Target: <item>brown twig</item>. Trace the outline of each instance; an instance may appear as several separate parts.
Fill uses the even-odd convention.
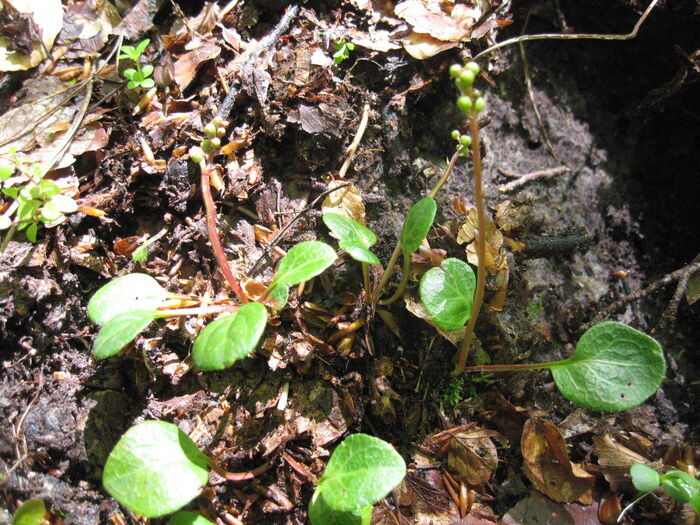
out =
[[[567,173],[571,170],[566,166],[558,166],[556,167],[542,170],[538,170],[530,173],[520,175],[508,172],[502,168],[498,168],[499,172],[504,175],[516,179],[499,187],[499,192],[504,193],[512,191],[529,182],[542,178],[547,178],[561,174]]]
[[[270,469],[273,465],[267,462],[255,468],[248,471],[235,473],[227,471],[216,464],[210,459],[210,466],[215,473],[229,481],[236,482],[241,482],[250,480]]]
[[[233,274],[231,270],[220,240],[218,232],[218,224],[215,206],[211,191],[210,182],[210,170],[215,169],[210,165],[203,161],[200,163],[201,179],[201,191],[203,200],[205,205],[205,209],[208,234],[217,263],[224,276],[241,303],[248,303],[247,298],[238,281]]]

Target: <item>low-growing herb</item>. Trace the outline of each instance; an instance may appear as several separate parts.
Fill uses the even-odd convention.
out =
[[[662,488],[672,498],[682,503],[690,503],[696,513],[700,515],[700,481],[686,471],[678,470],[671,470],[661,475],[649,466],[640,463],[630,466],[630,473],[633,485],[641,494],[623,510],[618,518],[618,522],[621,522],[625,514],[639,501],[657,489]]]
[[[128,80],[127,87],[131,89],[141,88],[148,89],[152,88],[155,84],[154,80],[150,78],[155,68],[150,64],[141,65],[141,56],[150,43],[150,39],[145,39],[136,46],[132,46],[126,45],[121,47],[121,53],[118,59],[127,59],[133,61],[136,67],[127,69],[123,73],[124,77]]]
[[[342,63],[345,60],[349,58],[350,54],[355,48],[355,44],[344,39],[340,39],[334,43],[335,52],[333,55],[333,62],[338,65]]]

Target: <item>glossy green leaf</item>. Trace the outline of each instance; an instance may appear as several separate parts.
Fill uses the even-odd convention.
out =
[[[289,287],[285,285],[278,285],[273,288],[268,297],[273,302],[275,311],[279,311],[286,306],[288,301],[289,291]]]
[[[36,223],[33,223],[29,224],[26,230],[25,234],[27,238],[30,242],[35,243],[37,242],[38,224]]]
[[[618,322],[602,322],[588,329],[579,340],[574,355],[568,359],[554,363],[550,367],[556,384],[563,395],[575,403],[592,410],[607,411],[625,410],[638,405],[655,393],[664,378],[666,366],[662,349],[654,339],[632,328]]]
[[[372,506],[367,506],[355,511],[344,511],[335,509],[327,504],[323,496],[323,492],[317,489],[312,498],[308,508],[309,519],[312,525],[368,525],[371,523],[372,511]]]
[[[412,253],[417,250],[427,235],[433,223],[437,208],[436,201],[430,197],[425,197],[414,204],[410,210],[404,222],[400,238],[400,244],[403,251],[407,253]]]
[[[146,421],[130,428],[120,439],[111,452],[105,465],[102,478],[104,487],[111,496],[134,513],[148,517],[156,517],[176,511],[197,497],[208,480],[208,459],[188,436],[173,424],[160,421]]]
[[[151,78],[144,78],[140,83],[141,87],[145,89],[149,89],[155,86],[155,81]]]
[[[700,492],[700,482],[688,473],[684,471],[676,470],[672,470],[661,476],[661,484],[666,492],[673,498],[682,502],[690,502],[693,497]]]
[[[103,325],[115,316],[127,311],[136,310],[153,310],[164,301],[168,294],[153,277],[140,273],[131,273],[110,281],[98,290],[89,301],[87,308],[88,315],[93,322]]]
[[[44,501],[39,499],[31,499],[25,501],[16,511],[13,518],[13,525],[42,525],[49,522],[45,520],[46,510]]]
[[[357,511],[364,507],[372,505],[385,496],[402,481],[406,471],[405,461],[390,444],[380,439],[364,434],[357,433],[348,437],[335,449],[317,488],[321,492],[326,503],[333,508],[342,511]]]
[[[657,489],[660,485],[660,476],[655,470],[643,464],[637,464],[631,465],[630,473],[634,487],[641,492],[649,492]]]
[[[700,492],[696,492],[696,493],[692,495],[689,501],[694,510],[696,514],[700,514]]]
[[[263,305],[255,302],[242,305],[236,313],[224,316],[208,324],[197,337],[192,350],[192,359],[197,368],[204,371],[221,370],[231,366],[237,361],[248,356],[256,347],[264,331],[267,321],[267,311]]]
[[[215,525],[211,521],[193,512],[185,511],[181,511],[173,515],[168,521],[167,525]]]
[[[360,262],[371,264],[379,264],[380,262],[377,256],[367,248],[357,245],[350,243],[340,242],[339,247],[349,254],[352,258]]]
[[[276,285],[294,285],[312,278],[320,274],[334,262],[337,257],[335,252],[331,246],[319,241],[307,241],[298,244],[291,248],[287,254],[281,261],[274,277],[272,283]]]
[[[376,236],[373,232],[363,225],[340,214],[331,212],[323,214],[323,220],[327,227],[331,230],[331,234],[341,242],[343,242],[368,248],[375,244],[377,240]]]
[[[419,290],[421,301],[431,318],[441,329],[449,331],[456,330],[462,327],[470,317],[472,310],[476,285],[475,275],[470,265],[456,258],[447,258],[442,263],[441,267],[432,268],[425,273],[421,280]]]
[[[0,181],[3,181],[7,179],[13,175],[15,170],[15,166],[12,164],[0,164]]]
[[[95,339],[93,346],[93,354],[96,360],[104,359],[118,354],[123,348],[134,340],[138,334],[142,331],[155,319],[157,312],[154,310],[134,310],[132,311],[124,312],[114,317],[102,326]]]

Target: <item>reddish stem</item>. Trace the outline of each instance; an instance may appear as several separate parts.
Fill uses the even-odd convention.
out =
[[[205,207],[208,236],[211,243],[214,255],[221,270],[228,283],[242,304],[249,302],[238,281],[232,273],[223,249],[218,232],[218,225],[215,206],[211,191],[210,182],[210,170],[214,168],[207,164],[206,166],[200,165],[201,175],[201,192]]]
[[[213,470],[219,475],[229,481],[236,482],[243,482],[252,479],[268,470],[273,466],[269,463],[264,463],[258,467],[248,471],[235,473],[227,471],[212,462],[210,464]]]

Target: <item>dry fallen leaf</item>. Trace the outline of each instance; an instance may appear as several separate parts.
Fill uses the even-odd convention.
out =
[[[468,36],[474,24],[481,16],[481,10],[477,7],[471,7],[461,3],[436,2],[432,0],[406,0],[396,5],[394,10],[396,15],[410,24],[415,32],[429,35],[436,39],[446,42],[460,42]]]
[[[13,38],[8,27],[4,27],[0,36],[0,71],[11,71],[26,70],[36,66],[47,56],[47,52],[51,50],[55,39],[61,30],[63,23],[63,8],[60,0],[43,0],[39,2],[35,0],[4,0],[3,15],[8,16],[12,15],[14,29],[22,27],[21,32],[14,36],[19,39],[26,39],[27,34],[31,32],[37,39],[31,38],[31,43],[27,43],[27,47],[31,44],[31,49],[24,49],[23,45],[13,45]]]
[[[337,213],[363,225],[365,224],[365,207],[363,203],[360,190],[351,184],[331,193],[324,199],[322,206],[322,213]],[[330,181],[328,185],[329,189],[332,189],[347,183],[341,179],[336,181]]]
[[[482,486],[488,482],[498,467],[498,456],[497,449],[491,438],[495,438],[502,441],[506,440],[498,432],[477,428],[473,428],[465,431],[454,433],[449,441],[448,464],[455,479],[464,482],[473,487]]]

